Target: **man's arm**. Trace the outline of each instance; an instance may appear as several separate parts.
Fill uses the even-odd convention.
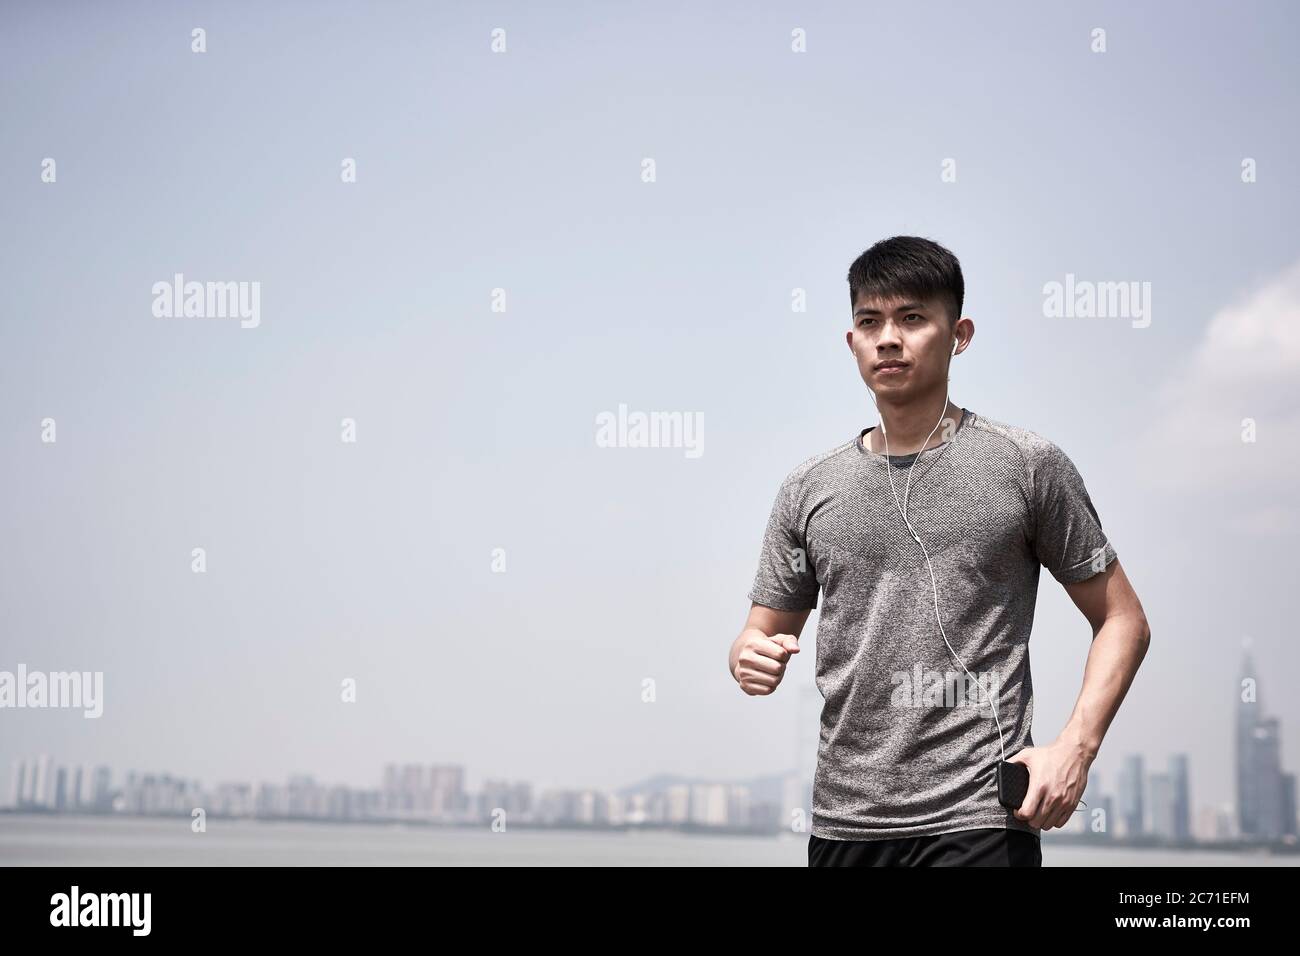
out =
[[[1021,761],[1031,765],[1031,791],[1016,816],[1043,830],[1066,825],[1086,785],[1087,773],[1147,651],[1151,634],[1144,610],[1117,558],[1103,571],[1083,581],[1062,585],[1093,628],[1093,639],[1086,664],[1083,685],[1072,714],[1058,738],[1049,746],[1021,751]]]
[[[729,671],[745,691],[751,695],[771,693],[779,683],[791,653],[798,653],[797,641],[812,609],[781,610],[753,603],[744,627],[732,644],[729,655]]]
[[[1092,627],[1094,636],[1086,664],[1083,685],[1074,709],[1061,735],[1079,746],[1091,760],[1095,759],[1105,733],[1117,712],[1148,649],[1151,633],[1143,608],[1117,558],[1102,572],[1084,581],[1062,585]]]

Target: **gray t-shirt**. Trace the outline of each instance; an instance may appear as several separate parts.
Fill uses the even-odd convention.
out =
[[[816,633],[816,683],[824,699],[813,798],[812,834],[825,839],[867,840],[929,835],[982,827],[1002,827],[1040,833],[998,802],[994,770],[1002,752],[992,707],[995,701],[1007,757],[1032,745],[1033,698],[1028,645],[1035,610],[1040,564],[1062,583],[1082,582],[1116,559],[1078,470],[1058,446],[1032,432],[964,411],[951,440],[916,454],[886,457],[863,445],[866,428],[855,439],[801,463],[782,481],[767,527],[750,601],[780,610],[813,609],[823,595]],[[947,645],[936,621],[934,593],[922,548],[907,531],[900,510],[912,462],[906,513],[930,556]]]

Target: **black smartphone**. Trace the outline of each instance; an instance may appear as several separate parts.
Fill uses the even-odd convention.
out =
[[[1029,768],[1021,763],[1013,763],[1003,760],[997,765],[997,783],[999,802],[1009,809],[1018,809],[1023,802],[1029,788]]]

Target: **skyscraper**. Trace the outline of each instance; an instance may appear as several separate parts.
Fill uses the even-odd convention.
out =
[[[1282,807],[1283,819],[1283,835],[1293,837],[1297,835],[1296,779],[1294,774],[1287,773],[1282,775],[1283,787]]]
[[[1171,785],[1171,839],[1178,841],[1187,841],[1191,839],[1191,809],[1189,773],[1189,762],[1186,754],[1175,754],[1170,757],[1168,773]]]
[[[54,792],[51,806],[60,811],[67,809],[68,772],[65,767],[60,766],[55,768],[54,775]]]
[[[1261,689],[1252,656],[1248,648],[1244,652],[1236,709],[1236,768],[1238,824],[1242,838],[1264,841],[1278,840],[1290,829],[1294,829],[1294,813],[1289,824],[1284,818],[1285,784],[1280,761],[1280,738],[1278,720],[1264,715]]]
[[[1173,822],[1173,784],[1170,775],[1166,773],[1152,774],[1149,780],[1149,800],[1151,820],[1151,833],[1163,839],[1172,840],[1174,827]]]
[[[113,797],[111,787],[111,770],[106,766],[101,765],[97,767],[94,774],[93,791],[93,806],[98,811],[105,811],[112,808]]]
[[[824,701],[820,692],[815,686],[805,686],[800,689],[796,738],[798,789],[798,801],[794,806],[785,808],[786,818],[784,825],[788,826],[791,811],[796,808],[802,809],[808,826],[812,824],[813,785],[820,747],[821,723],[821,713]]]
[[[39,807],[47,807],[53,804],[53,786],[51,758],[47,755],[41,755],[36,759],[33,774],[33,778],[29,786],[29,803]]]
[[[1118,790],[1118,805],[1120,820],[1124,836],[1130,838],[1144,834],[1144,818],[1145,812],[1143,795],[1144,775],[1143,759],[1140,754],[1131,754],[1126,757],[1120,771]]]
[[[69,780],[66,797],[66,805],[68,809],[80,809],[82,804],[82,792],[84,784],[84,767],[79,764],[69,770]]]
[[[1112,816],[1112,799],[1103,793],[1101,773],[1091,770],[1082,798],[1085,806],[1079,815],[1083,821],[1082,831],[1090,837],[1104,839],[1112,836],[1114,823]]]
[[[27,763],[23,760],[15,760],[12,764],[12,771],[8,804],[11,807],[17,809],[25,802],[27,770]]]

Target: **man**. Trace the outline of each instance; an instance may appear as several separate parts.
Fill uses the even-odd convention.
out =
[[[845,340],[874,399],[882,424],[801,463],[782,481],[768,523],[746,623],[730,650],[729,670],[746,694],[764,696],[776,690],[821,591],[816,650],[816,683],[824,699],[808,852],[810,865],[1041,865],[1040,832],[1067,824],[1085,788],[1090,766],[1149,646],[1149,624],[1072,461],[1053,443],[1030,431],[979,415],[948,400],[948,366],[974,339],[974,322],[961,316],[965,287],[959,263],[947,249],[927,239],[894,236],[869,248],[849,268],[852,326]],[[1032,745],[1033,702],[1028,647],[1041,564],[1059,581],[1087,620],[1093,635],[1081,691],[1068,723],[1050,745]],[[998,801],[997,766],[1003,758],[1029,768],[1029,789],[1018,811]]]

